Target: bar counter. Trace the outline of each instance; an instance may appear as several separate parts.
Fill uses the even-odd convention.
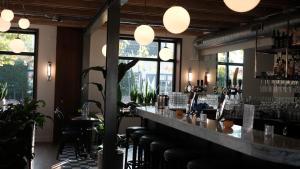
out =
[[[194,117],[187,116],[178,114],[175,111],[167,109],[158,109],[153,106],[148,106],[144,107],[138,107],[136,111],[137,115],[163,125],[176,129],[194,136],[214,143],[245,154],[263,160],[295,166],[300,166],[300,140],[274,134],[273,138],[264,136],[264,132],[262,131],[251,129],[253,130],[247,131],[243,130],[242,126],[237,125],[233,125],[230,129],[224,129],[223,123],[218,121],[214,120],[207,119],[207,122],[200,122]]]

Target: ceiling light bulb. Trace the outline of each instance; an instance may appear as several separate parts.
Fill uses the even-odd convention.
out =
[[[14,14],[12,10],[7,9],[3,9],[1,13],[1,18],[6,21],[9,22],[13,20],[14,16]]]
[[[229,8],[234,11],[239,12],[247,12],[251,10],[257,6],[259,4],[260,0],[224,0],[224,2],[228,8]]]
[[[170,48],[166,47],[165,47],[161,49],[159,53],[159,56],[161,60],[166,61],[167,61],[173,58],[173,52]]]
[[[102,49],[102,53],[105,58],[106,56],[107,45],[105,45],[107,44],[103,45]]]
[[[163,23],[166,29],[170,32],[174,34],[178,34],[184,32],[188,27],[190,23],[190,16],[187,10],[184,8],[180,6],[172,6],[164,13],[163,18]]]
[[[134,37],[137,42],[141,45],[145,46],[148,45],[153,42],[155,35],[154,30],[148,25],[141,25],[137,27],[134,33]]]
[[[11,23],[9,22],[4,21],[0,16],[0,30],[1,32],[5,32],[9,30],[11,26]]]
[[[9,46],[11,50],[15,53],[19,53],[23,52],[25,48],[25,44],[24,43],[20,38],[17,38],[15,39],[11,41],[10,40]]]
[[[30,21],[26,18],[21,18],[20,20],[19,18],[18,24],[21,29],[26,29],[30,27]]]

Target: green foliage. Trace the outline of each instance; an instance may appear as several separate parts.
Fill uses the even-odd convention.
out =
[[[37,111],[38,108],[43,107],[45,106],[45,102],[41,100],[31,100],[27,98],[26,97],[22,103],[23,104],[19,104],[15,105],[11,104],[7,105],[5,111],[2,106],[2,111],[0,114],[0,133],[4,133],[0,136],[0,139],[13,137],[17,132],[24,129],[24,127],[30,123],[35,123],[37,127],[38,127],[42,128],[47,118],[51,119],[51,117],[45,115]]]
[[[137,95],[137,99],[139,104],[143,104],[144,102],[144,94],[142,93],[138,93]]]
[[[131,87],[130,96],[131,101],[136,102],[138,93],[136,84],[134,83],[133,82],[133,87]]]
[[[6,96],[8,91],[7,87],[7,83],[0,83],[0,100],[3,100]]]

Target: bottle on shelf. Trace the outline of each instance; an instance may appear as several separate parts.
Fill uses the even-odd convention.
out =
[[[274,28],[272,35],[272,47],[273,49],[276,48],[277,39],[276,34],[276,32]]]
[[[279,60],[277,54],[275,54],[274,57],[274,62],[273,73],[276,77],[278,74],[278,66]]]

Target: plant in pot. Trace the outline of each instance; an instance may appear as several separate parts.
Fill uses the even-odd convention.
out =
[[[47,118],[52,118],[37,111],[37,109],[45,106],[45,102],[41,100],[36,100],[27,98],[19,104],[10,104],[6,105],[5,111],[2,106],[0,117],[0,169],[16,168],[20,169],[24,168],[28,165],[30,165],[30,161],[34,157],[32,153],[32,146],[34,131],[35,126],[42,128]]]
[[[137,100],[138,93],[136,85],[134,84],[131,91],[130,92],[130,99],[132,102],[136,102]]]

